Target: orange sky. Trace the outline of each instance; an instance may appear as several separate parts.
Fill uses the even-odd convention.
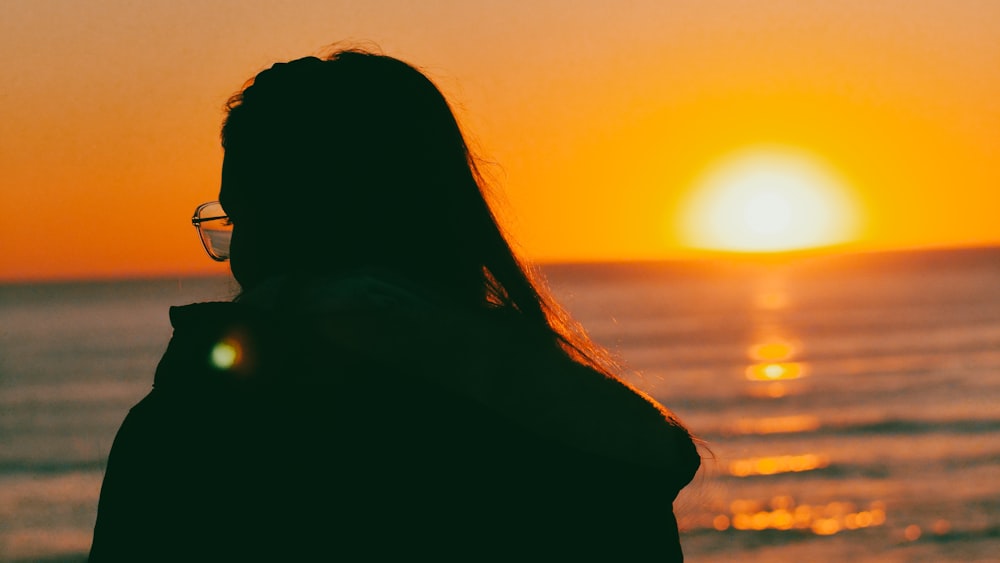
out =
[[[505,214],[524,253],[538,260],[668,259],[688,255],[672,226],[697,177],[726,154],[757,144],[781,144],[815,154],[846,180],[864,218],[857,249],[1000,243],[1000,40],[1000,1],[648,1],[474,2],[191,1],[99,2],[8,0],[0,4],[0,51],[4,72],[0,95],[0,281],[225,272],[205,256],[188,219],[196,204],[216,198],[222,152],[217,140],[223,102],[248,78],[275,61],[311,54],[338,40],[372,41],[386,53],[419,65],[448,93],[482,157],[496,163],[485,170],[505,193]]]

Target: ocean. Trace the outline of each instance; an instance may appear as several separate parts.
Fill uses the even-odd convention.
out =
[[[1000,249],[986,248],[774,259],[764,263],[733,261],[550,265],[541,267],[553,294],[596,340],[621,361],[626,379],[673,410],[703,442],[704,467],[675,502],[687,561],[999,561],[1000,541]],[[150,389],[154,368],[170,336],[167,307],[197,301],[228,299],[236,288],[224,277],[0,285],[0,561],[82,561],[89,547],[103,469],[114,435],[127,410]]]

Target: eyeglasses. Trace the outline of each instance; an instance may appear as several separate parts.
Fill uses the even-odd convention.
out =
[[[197,207],[192,218],[192,223],[198,231],[202,243],[206,251],[213,260],[224,261],[229,258],[230,244],[233,226],[228,216],[218,201],[212,201],[201,205]]]

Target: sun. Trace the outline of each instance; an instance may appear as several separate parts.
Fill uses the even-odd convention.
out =
[[[697,181],[692,195],[682,210],[679,223],[683,243],[691,248],[738,252],[776,252],[832,246],[850,241],[858,235],[858,211],[844,183],[818,159],[804,152],[786,148],[764,147],[744,150],[729,156],[711,168]]]

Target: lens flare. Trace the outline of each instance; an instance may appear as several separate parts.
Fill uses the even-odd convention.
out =
[[[212,349],[210,353],[210,361],[213,366],[221,370],[230,370],[238,363],[240,355],[240,349],[238,343],[230,340],[224,340],[217,343]]]

